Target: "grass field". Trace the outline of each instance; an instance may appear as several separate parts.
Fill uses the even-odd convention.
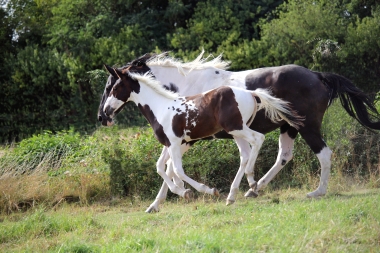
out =
[[[102,204],[87,206],[64,204],[55,209],[38,207],[25,213],[15,213],[1,218],[0,227],[0,252],[380,252],[380,189],[358,190],[336,194],[332,193],[321,199],[313,200],[305,198],[306,190],[289,190],[268,192],[256,199],[244,199],[241,194],[237,202],[231,206],[225,206],[225,199],[214,199],[207,197],[188,202],[181,200],[164,202],[159,213],[147,214],[143,212],[150,202],[138,200],[115,200]]]

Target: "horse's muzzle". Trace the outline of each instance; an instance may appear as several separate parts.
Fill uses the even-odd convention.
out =
[[[112,115],[114,111],[114,109],[110,106],[108,105],[105,109],[104,107],[104,112],[107,117],[111,117],[109,116]]]
[[[106,113],[102,112],[98,115],[98,121],[101,122],[102,125],[105,126],[112,126],[114,123],[112,119],[106,115],[104,114]]]

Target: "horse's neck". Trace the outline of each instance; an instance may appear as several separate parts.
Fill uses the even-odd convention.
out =
[[[198,94],[219,87],[223,85],[228,85],[239,86],[235,82],[231,82],[231,76],[234,72],[231,72],[214,68],[196,69],[189,71],[189,69],[184,69],[185,75],[179,71],[176,67],[158,66],[150,66],[152,72],[157,79],[163,84],[169,85],[171,83],[175,85],[179,88],[179,94],[183,96],[189,96]]]
[[[173,100],[173,99],[161,94],[148,85],[143,82],[139,81],[140,86],[140,90],[139,93],[132,92],[129,100],[135,102],[136,105],[140,104],[145,105],[149,105],[150,107],[154,106],[153,107],[158,109],[161,107],[165,107],[167,103],[168,103]]]

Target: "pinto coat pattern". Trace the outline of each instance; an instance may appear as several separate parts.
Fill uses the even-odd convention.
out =
[[[190,96],[224,85],[240,87],[244,89],[253,90],[260,88],[265,89],[270,89],[274,96],[290,102],[299,115],[306,116],[302,126],[298,129],[291,126],[285,121],[273,122],[265,116],[264,110],[259,111],[250,127],[253,130],[265,134],[280,128],[279,147],[277,158],[273,166],[258,182],[255,190],[249,189],[245,196],[258,196],[258,194],[293,157],[294,140],[299,133],[317,157],[320,163],[321,169],[319,186],[313,191],[308,193],[306,197],[317,197],[326,195],[331,165],[331,150],[322,138],[321,129],[323,116],[329,105],[338,97],[344,109],[363,126],[373,130],[380,130],[380,115],[375,106],[372,99],[355,86],[351,81],[342,76],[331,73],[316,72],[297,65],[288,65],[255,69],[235,72],[227,71],[229,63],[221,60],[221,56],[203,58],[204,50],[196,59],[190,62],[183,62],[169,56],[165,53],[157,55],[147,54],[135,59],[122,68],[129,68],[129,71],[142,74],[150,72],[165,86],[171,89],[175,88],[178,93],[184,96]],[[98,119],[105,125],[113,125],[112,120],[103,113],[104,103],[118,77],[112,68],[107,68],[110,73],[99,108]],[[164,182],[155,200],[146,211],[158,211],[160,203],[165,200],[168,187]],[[184,185],[173,172],[172,163],[168,160],[167,172],[173,179],[177,185]],[[217,138],[233,138],[223,130],[213,136]],[[189,145],[184,144],[182,148],[183,153],[189,149]],[[242,143],[246,150],[250,145]],[[165,158],[169,159],[168,153]]]
[[[241,178],[245,172],[251,188],[256,188],[256,182],[253,177],[253,167],[259,150],[264,140],[264,134],[253,131],[249,127],[256,114],[257,110],[264,109],[268,118],[275,122],[284,120],[290,125],[297,128],[302,124],[302,119],[290,108],[289,103],[271,96],[268,91],[260,89],[252,92],[241,88],[224,86],[199,94],[186,97],[182,97],[175,93],[165,90],[160,83],[149,73],[142,75],[128,72],[128,68],[122,71],[114,69],[119,78],[116,82],[104,104],[104,112],[107,117],[113,118],[124,104],[129,101],[133,101],[138,107],[150,124],[158,141],[166,147],[157,162],[157,171],[172,192],[189,199],[190,191],[175,184],[165,172],[165,155],[167,150],[172,160],[174,173],[180,179],[187,182],[198,191],[218,196],[218,191],[195,181],[187,176],[183,171],[181,145],[183,141],[195,140],[210,136],[223,130],[232,135],[239,147],[239,151],[243,150],[240,144],[244,141],[252,145],[250,154],[241,154],[241,166],[231,187],[231,191],[227,199],[227,205],[234,202]]]

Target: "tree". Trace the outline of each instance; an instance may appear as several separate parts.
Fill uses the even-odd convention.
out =
[[[193,58],[199,49],[202,48],[209,52],[218,52],[219,46],[227,40],[232,44],[235,45],[245,39],[251,40],[253,38],[260,38],[258,23],[259,19],[264,17],[284,1],[266,0],[258,1],[242,0],[238,1],[228,0],[210,0],[208,1],[201,1],[197,3],[194,14],[187,22],[187,26],[178,28],[170,37],[172,48],[177,51],[179,56],[185,58]]]
[[[345,35],[344,43],[341,44],[339,49],[330,61],[326,60],[321,57],[318,59],[322,69],[337,72],[355,81],[355,82],[359,87],[367,92],[372,92],[375,97],[376,92],[380,91],[380,70],[379,66],[380,62],[380,5],[372,7],[372,14],[361,19],[357,15],[354,21],[348,25]]]

